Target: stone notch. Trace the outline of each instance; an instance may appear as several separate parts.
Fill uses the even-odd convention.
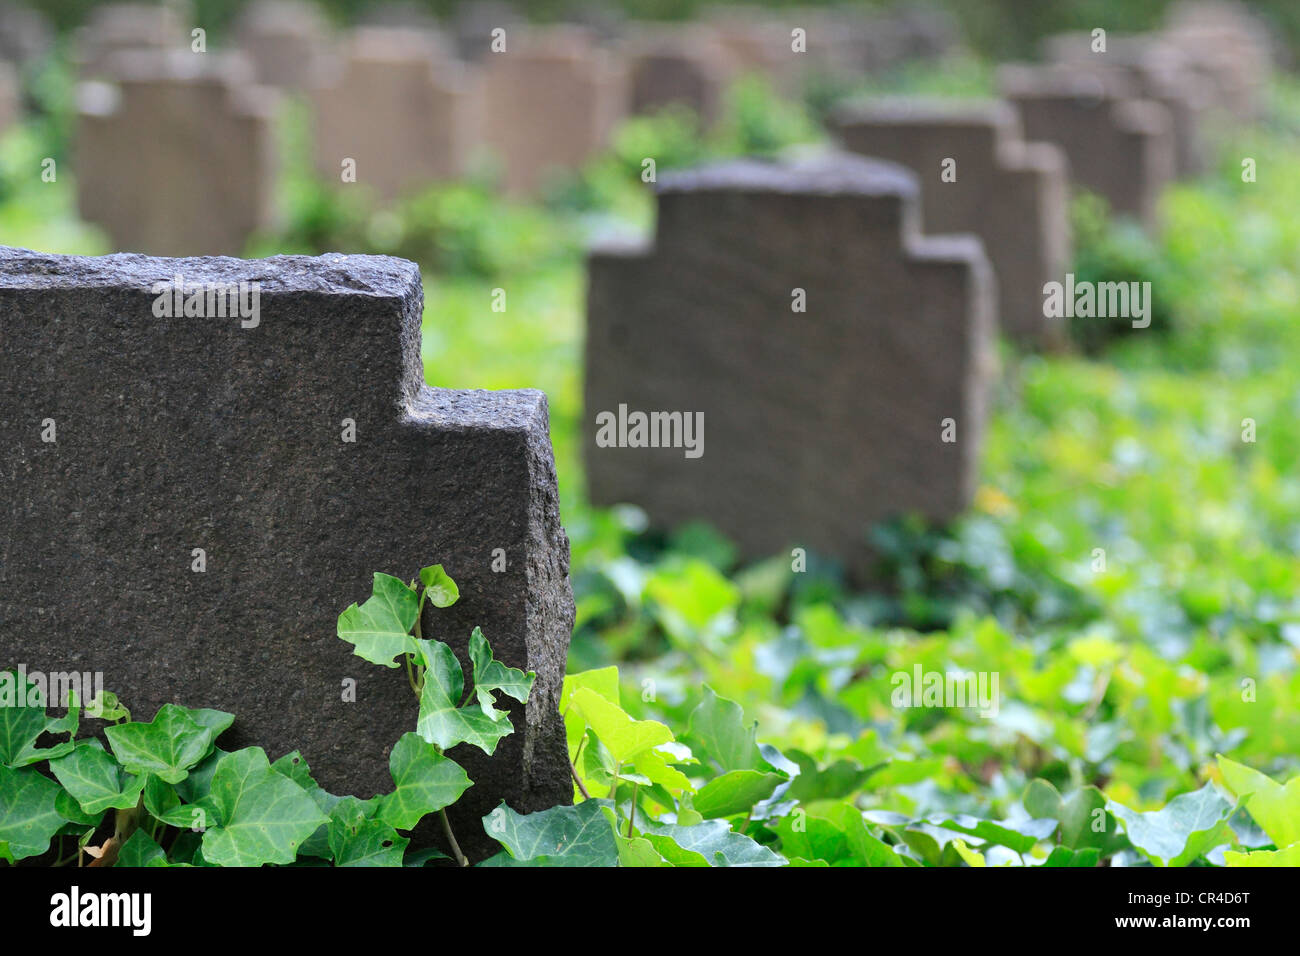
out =
[[[1042,284],[1063,277],[1069,258],[1068,163],[1060,148],[1048,143],[1025,143],[1015,110],[1007,103],[906,98],[877,100],[843,107],[831,117],[831,126],[842,143],[853,151],[904,165],[916,173],[921,187],[923,229],[931,233],[969,232],[980,236],[997,277],[1001,326],[1022,342],[1041,345],[1059,338],[1061,329],[1044,318]],[[953,181],[942,179],[946,161],[953,160]]]
[[[1173,124],[1168,111],[1157,102],[1139,97],[1130,80],[1114,72],[1098,73],[1062,65],[1038,66],[1011,64],[998,69],[998,84],[1001,94],[1018,109],[1026,140],[1059,144],[1068,158],[1073,182],[1103,196],[1117,213],[1133,216],[1150,228],[1156,224],[1159,194],[1176,176],[1176,154]]]
[[[601,247],[590,254],[583,436],[591,498],[596,504],[636,503],[662,528],[702,518],[735,540],[747,557],[768,556],[798,546],[843,560],[854,573],[867,573],[867,526],[893,515],[916,511],[941,522],[958,514],[972,497],[984,424],[995,307],[993,278],[978,239],[971,236],[921,237],[916,178],[903,168],[842,153],[775,163],[744,159],[659,177],[657,231],[652,245]],[[684,447],[605,447],[598,443],[598,415],[625,412],[703,413],[703,454],[688,458]],[[957,442],[940,440],[946,418],[956,422]],[[796,289],[806,293],[806,313],[791,308]]]
[[[574,612],[544,394],[537,391],[462,391],[425,387],[420,357],[422,292],[418,268],[408,261],[372,256],[164,259],[127,255],[82,259],[0,248],[0,664],[44,671],[96,671],[142,720],[165,702],[219,708],[238,715],[222,746],[261,745],[272,758],[299,748],[325,789],[367,797],[391,789],[388,750],[415,722],[417,706],[402,670],[369,665],[336,636],[337,615],[368,596],[375,570],[411,579],[423,564],[442,562],[461,587],[459,604],[427,613],[422,631],[450,643],[464,663],[471,629],[480,625],[500,660],[539,675],[528,706],[510,704],[516,728],[491,758],[466,747],[453,752],[474,781],[453,818],[465,851],[482,856],[493,849],[479,821],[502,799],[523,813],[569,801],[572,795],[564,733],[557,706]],[[260,283],[260,322],[246,329],[240,318],[157,318],[153,290],[178,274],[188,283]],[[344,418],[355,421],[356,443],[343,442]],[[356,680],[356,702],[343,701],[344,680]],[[196,547],[206,552],[206,571],[192,570]],[[505,552],[506,570],[493,572],[494,549]],[[56,423],[56,442],[41,440],[48,419]],[[416,837],[438,840],[428,822]]]
[[[251,65],[240,54],[134,51],[118,55],[112,65],[115,83],[92,82],[79,85],[75,156],[79,209],[82,217],[105,228],[116,251],[194,255],[239,254],[253,233],[272,224],[277,163],[273,130],[276,108],[273,90],[251,86]]]

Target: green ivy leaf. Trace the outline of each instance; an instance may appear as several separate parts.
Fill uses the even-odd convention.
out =
[[[142,829],[137,829],[127,840],[120,850],[115,867],[137,868],[142,867],[169,867],[165,851]]]
[[[1186,866],[1213,848],[1232,839],[1227,822],[1235,808],[1221,797],[1208,783],[1199,790],[1179,795],[1158,811],[1139,812],[1111,801],[1107,801],[1107,808],[1123,826],[1130,843],[1156,866]]]
[[[748,725],[744,723],[743,709],[733,701],[720,697],[705,684],[703,701],[691,712],[686,738],[692,742],[694,750],[709,758],[723,771],[760,769],[761,756],[756,741],[756,722]]]
[[[724,820],[707,820],[692,827],[658,823],[646,823],[640,828],[642,836],[667,860],[675,866],[716,866],[769,867],[787,865],[785,859],[743,834],[734,832]]]
[[[8,844],[8,857],[12,860],[19,860],[46,852],[54,835],[64,824],[64,818],[57,812],[56,799],[61,790],[58,785],[32,768],[11,769],[0,765],[0,844]]]
[[[50,762],[50,769],[63,787],[77,802],[86,814],[98,815],[109,809],[129,809],[137,804],[147,777],[133,775],[122,769],[114,758],[108,754],[98,740],[91,739],[80,742],[72,753]]]
[[[1010,821],[996,821],[980,819],[967,815],[959,815],[949,818],[938,818],[921,821],[930,825],[979,838],[989,844],[1005,846],[1020,854],[1028,852],[1040,841],[1050,836],[1056,829],[1057,821],[1049,819]]]
[[[461,708],[457,706],[464,689],[464,678],[460,665],[451,649],[442,642],[425,640],[420,642],[417,649],[425,662],[424,684],[421,692],[416,731],[420,737],[444,751],[462,743],[472,744],[491,756],[501,738],[514,732],[510,720],[493,720],[476,705]]]
[[[622,763],[630,763],[637,755],[673,740],[673,734],[666,725],[653,720],[635,720],[618,706],[589,688],[580,688],[572,694],[569,706],[578,710],[615,760]]]
[[[519,814],[503,803],[482,819],[486,832],[505,847],[511,860],[549,866],[616,866],[620,858],[610,819],[603,808],[604,801],[591,800],[572,806],[559,806],[527,815]]]
[[[1300,867],[1300,842],[1281,849],[1271,851],[1257,850],[1247,853],[1232,851],[1226,851],[1224,855],[1225,865],[1231,867]]]
[[[738,770],[728,772],[710,781],[700,788],[692,800],[694,809],[708,819],[749,813],[755,804],[772,796],[776,787],[789,779],[786,775],[749,770]]]
[[[1265,831],[1276,847],[1282,848],[1300,842],[1300,775],[1295,776],[1284,785],[1277,783],[1263,773],[1219,755],[1218,764],[1228,789],[1244,804],[1252,819]]]
[[[456,603],[459,597],[458,586],[445,571],[442,564],[421,568],[419,575],[420,581],[424,586],[426,594],[426,599],[436,607],[444,608]]]
[[[46,760],[56,759],[72,751],[75,745],[71,739],[76,730],[75,706],[71,707],[68,717],[55,719],[47,718],[44,703],[40,698],[39,686],[23,677],[24,688],[19,688],[19,675],[13,671],[1,671],[0,676],[0,763],[14,769]],[[69,740],[61,742],[49,748],[37,748],[36,741],[44,732],[57,733],[69,733]],[[73,723],[68,726],[69,717]]]
[[[409,839],[399,835],[391,825],[369,816],[374,807],[370,801],[361,801],[354,797],[344,797],[331,812],[328,828],[329,847],[335,866],[344,867],[378,866],[401,867]]]
[[[419,603],[416,592],[398,578],[377,571],[373,578],[372,596],[359,606],[354,603],[338,617],[337,636],[343,640],[354,645],[354,653],[365,660],[392,668],[399,667],[397,656],[416,652],[415,639],[409,634],[417,619]]]
[[[410,830],[426,815],[453,804],[472,784],[461,767],[415,733],[405,733],[393,748],[389,763],[396,790],[380,799],[378,819],[396,829]]]
[[[493,692],[498,690],[521,703],[526,703],[536,676],[532,671],[526,674],[521,670],[509,667],[493,658],[490,646],[479,627],[474,627],[471,637],[469,647],[475,693],[483,713],[494,721],[506,716],[506,712],[495,708]]]
[[[115,756],[125,769],[134,774],[153,773],[167,783],[176,784],[186,777],[189,770],[206,756],[213,744],[215,726],[206,726],[195,719],[195,714],[220,712],[192,712],[169,702],[160,708],[153,721],[148,723],[134,722],[110,726],[105,729],[105,735]]]
[[[259,748],[248,748],[227,755],[217,766],[212,779],[211,798],[222,823],[205,831],[202,840],[203,855],[208,862],[221,866],[258,866],[268,863],[292,863],[299,847],[327,819],[307,792],[283,774],[273,771],[264,751]]]

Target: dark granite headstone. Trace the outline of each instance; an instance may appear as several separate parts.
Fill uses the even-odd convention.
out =
[[[449,642],[463,660],[472,628],[480,625],[500,660],[538,673],[528,706],[510,704],[516,729],[490,758],[471,748],[452,751],[475,782],[453,818],[468,853],[489,849],[479,819],[502,799],[525,813],[570,800],[572,792],[558,698],[573,617],[566,537],[560,522],[545,395],[536,391],[457,391],[425,387],[420,356],[422,292],[418,268],[408,261],[368,256],[280,257],[264,260],[64,257],[0,248],[0,668],[26,664],[29,671],[97,671],[141,720],[168,701],[232,711],[238,718],[222,746],[261,745],[274,757],[299,748],[324,788],[365,797],[391,789],[387,752],[415,722],[417,706],[403,670],[366,664],[335,634],[338,613],[368,597],[375,570],[411,579],[422,565],[441,561],[460,586],[459,604],[426,614],[423,633]],[[178,275],[188,284],[260,283],[257,318],[158,318],[155,291]],[[356,703],[342,699],[347,679],[356,680]],[[344,441],[344,419],[355,421],[355,442]],[[206,571],[194,571],[196,548],[204,549]]]
[[[590,258],[583,434],[591,499],[598,504],[636,503],[661,527],[704,518],[732,538],[748,557],[765,557],[796,546],[838,558],[856,572],[866,572],[868,526],[881,519],[914,511],[940,521],[957,515],[972,498],[982,437],[995,308],[992,275],[978,239],[972,236],[922,237],[916,178],[901,167],[843,153],[782,163],[742,160],[659,177],[659,223],[653,245],[599,249]],[[634,415],[660,414],[656,425],[638,430]]]

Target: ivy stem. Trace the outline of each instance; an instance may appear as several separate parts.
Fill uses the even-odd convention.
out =
[[[449,818],[444,807],[440,812],[440,816],[444,832],[448,840],[459,866],[466,867],[470,864],[464,855],[459,846],[452,829]]]
[[[590,795],[581,779],[578,775],[574,764],[570,761],[570,765],[571,774],[580,792],[585,800],[591,800]]]
[[[638,794],[639,782],[634,781],[634,785],[631,802],[627,831],[626,835],[628,839],[632,839],[632,834],[635,818],[637,794]]]

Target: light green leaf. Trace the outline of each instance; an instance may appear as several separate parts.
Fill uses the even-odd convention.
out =
[[[405,733],[393,748],[389,763],[395,786],[394,792],[383,796],[379,804],[378,819],[392,827],[409,831],[426,815],[453,804],[472,784],[461,767],[415,733]]]
[[[570,707],[578,710],[616,761],[629,764],[638,754],[674,740],[668,726],[656,721],[634,719],[619,707],[589,688],[578,688],[571,697]]]
[[[709,758],[724,771],[760,769],[761,756],[756,743],[756,723],[746,725],[742,708],[734,702],[719,696],[705,684],[703,701],[692,711],[689,719],[687,737],[695,745],[693,749]]]
[[[1258,771],[1219,755],[1218,764],[1228,789],[1241,800],[1252,818],[1268,835],[1276,847],[1287,847],[1300,841],[1300,775],[1295,776],[1283,786]]]
[[[785,774],[765,773],[755,770],[737,770],[728,772],[710,781],[700,788],[693,798],[694,809],[707,818],[725,817],[740,814],[748,814],[755,804],[772,796],[774,789],[789,778]]]
[[[1222,799],[1209,783],[1199,790],[1179,795],[1158,811],[1139,812],[1109,800],[1106,807],[1122,825],[1130,843],[1156,866],[1186,866],[1220,844],[1230,842],[1232,838],[1227,822],[1234,809],[1233,805]]]
[[[67,792],[75,799],[86,814],[98,815],[109,809],[128,809],[136,805],[146,781],[146,777],[133,775],[122,769],[114,758],[108,754],[98,740],[91,739],[80,742],[72,753],[50,762],[50,769]]]
[[[461,708],[457,705],[463,693],[464,677],[459,664],[450,648],[442,642],[424,640],[418,648],[426,664],[416,729],[420,737],[444,751],[461,743],[468,743],[491,755],[502,738],[514,732],[510,720],[493,720],[477,704]]]
[[[513,861],[543,863],[549,866],[615,866],[620,860],[611,822],[602,807],[603,801],[590,800],[571,806],[559,806],[527,815],[519,814],[503,803],[482,819],[486,832],[504,846]]]
[[[743,834],[734,832],[724,820],[707,820],[692,827],[658,823],[646,823],[640,828],[642,836],[667,860],[675,866],[729,866],[754,867],[785,866],[787,860]]]
[[[1228,850],[1224,854],[1225,866],[1230,867],[1300,867],[1300,842],[1281,849],[1271,851],[1259,850],[1246,853]]]
[[[419,577],[425,588],[428,601],[436,607],[443,608],[450,606],[458,601],[459,595],[458,586],[445,571],[442,565],[438,564],[421,569]]]
[[[490,646],[479,627],[474,627],[471,637],[469,647],[475,693],[483,713],[494,720],[498,720],[506,716],[506,711],[496,710],[493,692],[498,690],[521,703],[526,703],[536,676],[533,672],[525,673],[521,670],[509,667],[493,658]]]
[[[44,853],[49,847],[51,839],[66,821],[57,811],[56,800],[61,787],[32,768],[13,769],[0,765],[0,844],[8,844],[8,856],[15,861]]]
[[[329,845],[335,866],[344,867],[377,866],[402,867],[409,839],[399,835],[393,827],[383,821],[367,816],[373,808],[370,802],[361,801],[354,797],[344,797],[331,812],[328,828]]]
[[[227,755],[217,766],[212,779],[211,799],[223,823],[204,831],[201,851],[208,862],[221,866],[258,866],[268,863],[292,863],[300,845],[327,819],[307,792],[286,776],[272,770],[265,754],[260,748],[249,748]]]
[[[416,593],[397,577],[377,572],[374,576],[372,596],[359,606],[355,603],[340,614],[337,627],[338,637],[354,645],[354,653],[365,660],[392,668],[399,667],[397,656],[416,652],[415,639],[409,634],[416,621],[419,603]]]
[[[201,725],[186,709],[173,704],[165,704],[160,708],[153,721],[148,723],[134,722],[110,726],[105,729],[105,734],[115,756],[125,769],[134,774],[154,773],[167,783],[177,783],[187,776],[188,770],[204,758],[213,744],[214,727]]]

